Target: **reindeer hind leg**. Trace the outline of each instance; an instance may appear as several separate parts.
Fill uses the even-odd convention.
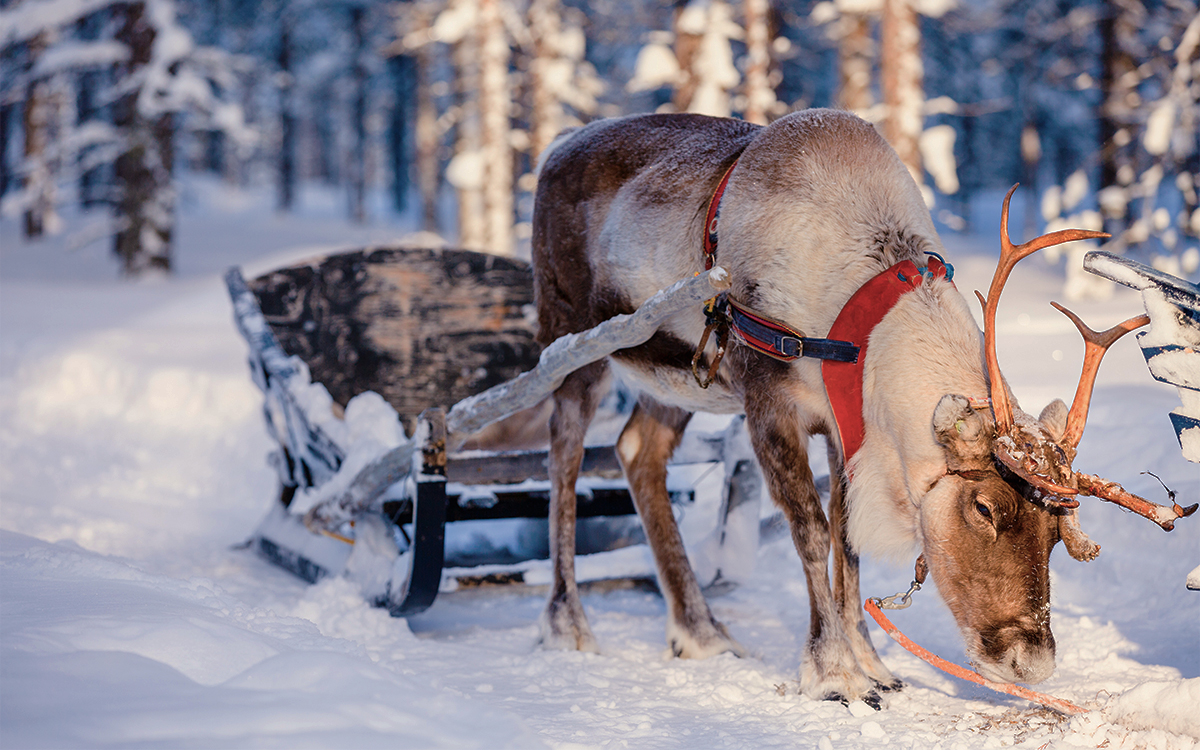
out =
[[[550,420],[549,474],[551,481],[551,495],[549,511],[550,547],[552,567],[551,592],[540,619],[540,642],[544,648],[597,652],[598,648],[581,602],[575,577],[576,500],[575,487],[584,451],[584,437],[603,394],[607,364],[599,361],[580,369],[568,376],[554,394],[554,410]]]
[[[726,628],[713,617],[689,562],[672,510],[666,486],[666,466],[692,414],[681,409],[665,406],[643,395],[639,400],[617,443],[617,451],[656,562],[659,584],[667,605],[667,636],[672,655],[684,658],[703,658],[729,651],[741,656],[745,651],[729,634]]]

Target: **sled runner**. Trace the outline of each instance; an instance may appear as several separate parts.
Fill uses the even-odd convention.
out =
[[[496,450],[506,441],[531,442],[531,426],[546,423],[539,404],[567,373],[610,352],[645,341],[671,311],[707,298],[725,278],[717,271],[680,283],[649,301],[638,312],[555,342],[543,352],[535,341],[531,272],[521,261],[462,250],[378,249],[338,254],[274,271],[247,282],[236,267],[225,275],[238,328],[248,343],[252,378],[265,395],[264,416],[278,447],[270,459],[280,478],[280,496],[249,542],[261,556],[310,582],[347,572],[371,599],[397,617],[419,613],[434,603],[446,567],[477,580],[521,578],[520,562],[548,557],[548,509],[547,453],[537,450]],[[715,531],[703,543],[702,578],[718,587],[733,580],[759,541],[759,471],[739,418],[718,434],[687,433],[673,464],[725,464],[725,483]],[[645,541],[611,443],[586,449],[579,484],[577,550],[582,554],[615,550]],[[695,501],[687,481],[673,482],[672,500],[682,509]],[[622,412],[620,393],[601,408]],[[479,429],[500,422],[490,435]]]

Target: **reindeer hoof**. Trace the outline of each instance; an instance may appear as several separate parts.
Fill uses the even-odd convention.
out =
[[[888,682],[882,682],[873,679],[872,681],[875,686],[876,690],[884,692],[900,692],[906,685],[899,679],[894,679]]]
[[[856,707],[854,703],[860,703],[866,706],[867,708],[877,712],[882,710],[883,700],[879,694],[872,690],[864,695],[857,698],[852,701],[844,695],[834,693],[826,695],[822,700],[829,701],[836,701],[850,709],[851,713],[856,716],[863,715],[867,715],[867,711],[861,708],[861,706]]]
[[[589,631],[579,632],[555,633],[543,632],[539,639],[539,645],[545,650],[557,650],[568,651],[572,650],[593,653],[600,653],[594,637]]]
[[[556,600],[549,602],[540,619],[540,632],[539,643],[542,648],[548,650],[572,650],[595,653],[599,653],[597,643],[591,631],[581,605],[578,601],[571,603]]]
[[[748,654],[745,648],[730,636],[724,625],[714,620],[710,620],[710,627],[702,627],[694,628],[695,632],[688,631],[672,623],[668,624],[668,633],[669,655],[676,658],[701,659],[725,653],[731,653],[740,658]]]

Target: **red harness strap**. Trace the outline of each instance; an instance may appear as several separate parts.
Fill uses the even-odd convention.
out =
[[[822,361],[822,375],[841,438],[845,466],[861,447],[865,434],[862,385],[867,350],[871,333],[903,295],[919,287],[925,275],[950,279],[953,275],[939,256],[932,256],[926,269],[920,269],[911,261],[902,261],[869,280],[846,303],[828,334],[828,338],[849,342],[859,347],[859,355],[854,362],[827,360]]]
[[[718,243],[718,227],[721,199],[732,173],[738,162],[737,158],[730,165],[722,177],[710,200],[705,221],[705,233],[703,239],[703,248],[705,264],[705,270],[711,270],[714,264]]]

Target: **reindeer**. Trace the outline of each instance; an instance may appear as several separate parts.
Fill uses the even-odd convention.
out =
[[[786,515],[807,579],[812,614],[800,681],[802,693],[814,698],[880,704],[880,692],[902,687],[873,650],[859,605],[859,551],[898,559],[918,551],[962,631],[972,663],[992,680],[1037,683],[1053,673],[1055,642],[1050,628],[1048,560],[1059,538],[1075,558],[1090,559],[1100,550],[1080,531],[1073,510],[1077,493],[1141,503],[1116,485],[1071,470],[1100,356],[1118,336],[1147,322],[1140,317],[1099,335],[1077,322],[1088,341],[1087,362],[1072,409],[1055,400],[1035,419],[1020,410],[1001,376],[995,353],[995,309],[1013,263],[1042,247],[1101,234],[1068,229],[1014,248],[1008,241],[1006,197],[1002,258],[986,300],[983,338],[940,256],[943,248],[913,177],[871,125],[844,111],[810,110],[789,115],[768,126],[692,115],[649,115],[599,121],[560,135],[542,160],[533,219],[532,259],[542,344],[635,309],[655,292],[717,260],[733,277],[728,296],[673,320],[646,343],[574,372],[554,393],[550,430],[552,588],[539,625],[543,647],[597,651],[574,579],[575,490],[586,432],[610,368],[641,394],[615,446],[656,561],[658,581],[667,605],[666,638],[675,657],[698,658],[745,651],[711,612],[689,563],[665,490],[666,464],[693,412],[742,413],[772,499]],[[827,519],[808,464],[809,437],[824,435],[833,479]],[[858,308],[887,293],[897,297],[872,328],[855,321]],[[718,330],[716,355],[695,343]],[[732,326],[736,339],[726,348],[724,331]],[[1182,511],[1154,506],[1174,519]]]

